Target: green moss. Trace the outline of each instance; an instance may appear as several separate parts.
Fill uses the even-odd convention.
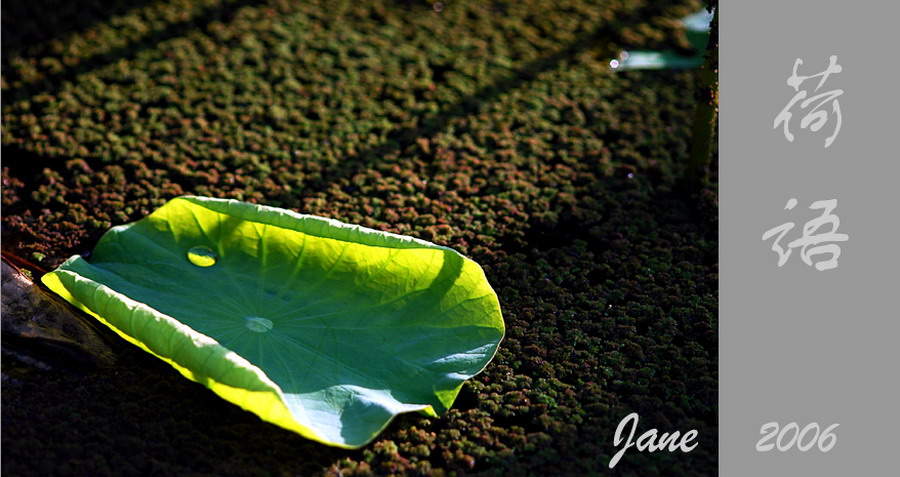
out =
[[[622,416],[639,411],[642,426],[700,431],[700,446],[688,455],[629,454],[617,467],[623,475],[713,474],[717,455],[717,208],[714,188],[689,201],[671,191],[687,160],[696,76],[689,72],[609,72],[610,53],[621,47],[679,46],[674,20],[698,7],[692,0],[654,7],[632,0],[601,5],[585,1],[547,2],[446,2],[439,14],[426,2],[172,1],[81,10],[83,16],[50,18],[59,34],[30,21],[3,23],[3,245],[50,268],[71,254],[85,252],[107,227],[139,219],[177,194],[193,193],[271,204],[418,237],[454,247],[482,263],[504,309],[509,332],[495,361],[462,391],[456,407],[439,419],[404,415],[364,451],[347,452],[316,445],[261,422],[125,346],[117,367],[83,377],[25,370],[13,374],[4,360],[3,410],[3,467],[11,474],[148,474],[220,473],[241,469],[247,474],[442,475],[473,473],[493,475],[553,475],[583,473],[605,468],[613,452],[612,434]],[[30,6],[7,6],[4,17],[25,19]]]

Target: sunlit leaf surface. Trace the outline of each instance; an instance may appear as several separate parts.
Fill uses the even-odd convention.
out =
[[[497,297],[478,264],[452,250],[424,241],[270,207],[204,197],[180,197],[140,221],[108,230],[88,260],[76,255],[42,279],[52,290],[97,318],[126,339],[166,361],[186,376],[266,420],[320,442],[343,447],[359,447],[373,439],[397,413],[417,411],[438,415],[451,406],[463,382],[482,370],[494,355],[505,330]]]

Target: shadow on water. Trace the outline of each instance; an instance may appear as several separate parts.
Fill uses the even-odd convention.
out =
[[[415,144],[417,139],[433,137],[448,127],[453,120],[473,114],[477,114],[484,106],[494,101],[504,94],[522,87],[535,79],[541,74],[555,69],[566,61],[571,60],[586,49],[595,49],[611,43],[612,34],[604,27],[584,35],[568,45],[522,65],[501,78],[452,104],[446,105],[434,113],[420,114],[416,122],[417,126],[406,127],[389,132],[385,140],[380,144],[358,152],[355,157],[344,158],[338,162],[340,171],[337,167],[326,168],[322,174],[322,179],[325,184],[337,182],[341,179],[350,177],[366,169],[390,153],[397,153]],[[614,53],[612,49],[602,49],[600,55],[610,56]],[[441,70],[438,76],[443,78],[449,70]]]
[[[573,58],[586,49],[609,44],[612,34],[604,29],[599,29],[581,37],[569,45],[526,63],[494,82],[452,104],[446,105],[437,112],[420,114],[415,122],[418,126],[401,128],[388,133],[387,138],[380,144],[358,152],[356,156],[344,158],[338,162],[339,166],[326,167],[322,173],[322,184],[332,183],[347,177],[351,177],[380,160],[388,153],[400,151],[414,144],[417,138],[434,136],[444,129],[455,119],[478,112],[484,105],[490,103],[506,92],[517,89],[533,80],[542,73],[556,68],[565,61]],[[223,21],[232,16],[240,8],[257,2],[259,0],[235,0],[228,4],[206,11],[191,21],[171,24],[162,30],[150,33],[136,43],[86,59],[76,66],[32,84],[19,88],[10,88],[3,91],[4,103],[27,98],[40,93],[53,93],[61,89],[64,83],[80,75],[108,65],[121,59],[132,57],[144,49],[151,48],[160,42],[177,37],[194,28],[202,28],[214,21]],[[55,158],[49,158],[12,144],[4,144],[1,150],[10,174],[26,183],[22,197],[27,200],[41,171],[47,167],[52,167]],[[93,166],[103,167],[88,157],[84,159]]]
[[[0,49],[4,58],[23,54],[37,45],[53,40],[61,40],[68,36],[85,30],[95,25],[125,14],[150,3],[154,0],[74,0],[70,1],[52,0],[32,0],[28,1],[7,2],[2,9],[0,36],[2,43]]]
[[[18,87],[5,89],[2,94],[4,103],[22,100],[39,93],[53,94],[59,91],[66,82],[74,80],[78,76],[112,64],[122,59],[132,58],[142,51],[152,48],[162,42],[182,36],[195,29],[203,29],[212,23],[218,21],[226,22],[231,20],[240,8],[260,3],[260,0],[225,0],[220,4],[206,8],[189,20],[171,23],[160,29],[151,31],[130,44],[99,53],[82,60],[75,66],[53,73],[46,74],[41,80]],[[34,33],[9,33],[10,36],[16,37],[10,48],[22,49],[22,37],[34,36]],[[85,21],[88,26],[105,19],[99,18],[91,22]],[[6,10],[4,7],[4,33],[7,28],[6,21]],[[63,34],[55,33],[49,39],[60,38]],[[4,49],[3,57],[8,58],[7,53]],[[12,31],[22,31],[13,26]],[[121,8],[119,13],[125,13],[125,9]],[[6,42],[6,35],[4,35],[4,45]],[[16,19],[10,19],[11,24]],[[77,30],[71,27],[70,31]],[[111,18],[113,14],[106,17]]]
[[[478,112],[507,92],[521,88],[546,72],[551,71],[589,49],[602,56],[614,56],[612,46],[618,37],[621,26],[633,23],[642,13],[638,10],[624,13],[602,27],[583,34],[570,43],[525,63],[503,75],[491,83],[451,104],[445,104],[437,112],[420,112],[411,120],[415,126],[402,127],[388,133],[382,142],[330,164],[324,165],[319,180],[312,179],[314,185],[309,190],[321,190],[366,170],[386,157],[399,154],[416,144],[416,139],[432,137],[444,130],[455,120]],[[38,82],[2,91],[6,103],[12,98],[19,100],[41,93],[53,94],[78,76],[108,65],[121,59],[129,58],[168,39],[179,37],[196,28],[204,28],[214,21],[229,21],[239,9],[259,2],[259,0],[225,0],[223,4],[205,9],[189,21],[172,23],[159,30],[147,34],[127,46],[93,56],[70,68],[49,76]],[[59,159],[30,151],[17,144],[3,144],[2,151],[9,176],[20,179],[25,185],[20,190],[21,201],[14,206],[15,211],[36,208],[31,196],[40,183],[41,171],[58,163]],[[105,167],[99,158],[85,157],[85,161],[96,171]],[[447,67],[437,76],[439,88],[451,67]],[[192,190],[192,184],[172,178],[187,191]]]

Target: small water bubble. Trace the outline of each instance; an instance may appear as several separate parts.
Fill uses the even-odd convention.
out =
[[[610,67],[616,69],[614,68],[618,68],[620,64],[618,60],[616,59],[612,59],[610,62]]]
[[[631,179],[634,177],[634,174],[632,173],[628,173],[627,176],[630,180]]]
[[[439,13],[443,10],[444,6],[442,2],[435,2],[434,4],[433,2],[433,7],[434,11]]]
[[[264,333],[272,329],[274,325],[272,321],[268,319],[260,317],[251,316],[245,318],[246,323],[246,327],[250,330],[259,333]]]
[[[190,262],[196,266],[201,267],[210,267],[216,264],[218,256],[216,253],[209,248],[204,246],[195,246],[188,250],[187,257]]]

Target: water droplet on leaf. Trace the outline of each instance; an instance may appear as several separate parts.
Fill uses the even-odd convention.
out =
[[[268,319],[260,317],[246,317],[246,325],[249,330],[259,333],[263,333],[268,331],[272,329],[274,325],[272,321]]]
[[[209,267],[215,265],[218,255],[209,248],[204,246],[196,246],[187,251],[187,259],[193,264],[200,267]]]

